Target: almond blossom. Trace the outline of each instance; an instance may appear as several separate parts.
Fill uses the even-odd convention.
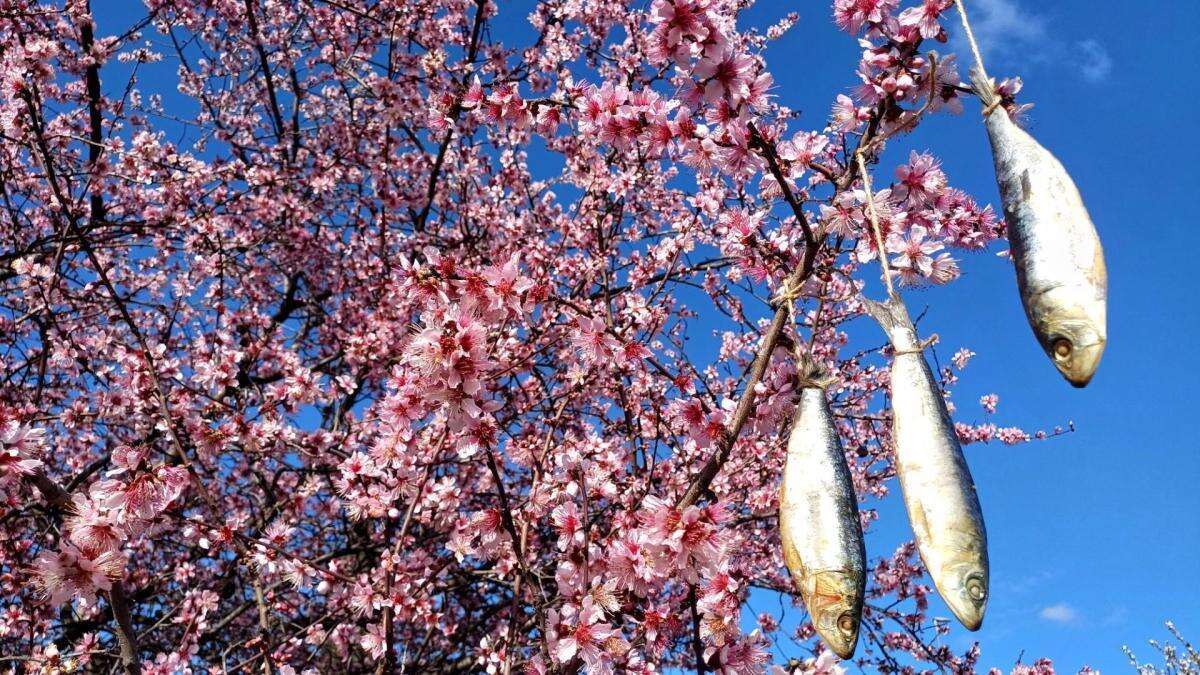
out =
[[[569,662],[578,655],[584,663],[587,672],[604,675],[613,672],[612,655],[607,650],[616,646],[611,639],[617,633],[612,627],[605,623],[603,611],[595,604],[590,596],[586,596],[578,607],[571,605],[564,607],[561,615],[552,609],[548,619],[555,632],[554,645],[554,656],[560,662]]]
[[[36,560],[38,581],[48,594],[51,603],[58,604],[74,599],[82,600],[86,604],[95,604],[97,592],[111,590],[113,577],[120,574],[123,561],[119,555],[107,551],[90,556],[69,543],[63,543],[57,552],[43,552]]]
[[[0,476],[5,475],[18,477],[30,475],[44,463],[35,456],[41,446],[44,430],[21,425],[14,421],[9,421],[0,431]]]
[[[915,225],[906,233],[893,232],[888,235],[885,246],[890,253],[897,254],[891,261],[891,266],[899,271],[902,279],[907,283],[917,283],[920,279],[930,277],[933,273],[933,254],[944,248],[941,242],[927,238],[928,232],[923,226]]]

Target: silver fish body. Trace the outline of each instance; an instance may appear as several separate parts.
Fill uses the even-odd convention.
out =
[[[809,386],[802,389],[789,439],[780,499],[780,534],[785,561],[818,633],[828,646],[841,658],[851,658],[856,648],[865,590],[865,552],[856,495],[824,389],[818,386]]]
[[[986,532],[976,490],[943,396],[923,355],[915,329],[903,304],[896,300],[883,305],[867,301],[868,310],[886,332],[896,353],[891,369],[892,433],[895,450],[895,467],[900,479],[905,503],[921,557],[939,593],[962,624],[971,631],[981,626],[988,598],[989,578]]]
[[[1023,305],[1030,324],[1041,346],[1065,378],[1076,387],[1086,386],[1095,373],[1106,344],[1107,273],[1101,243],[1078,190],[1061,163],[1025,131],[1015,124],[1001,107],[988,114],[985,125],[988,132]],[[977,90],[982,90],[984,82],[973,72]]]

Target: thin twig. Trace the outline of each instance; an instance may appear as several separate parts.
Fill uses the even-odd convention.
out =
[[[887,257],[881,228],[879,221],[872,189],[870,176],[865,163],[864,154],[860,149],[855,155],[864,187],[867,206],[867,210],[873,233],[888,295],[892,300],[897,297],[892,278],[892,273]]]

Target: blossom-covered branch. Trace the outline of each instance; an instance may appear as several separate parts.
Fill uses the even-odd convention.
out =
[[[784,649],[778,672],[827,672],[840,668],[818,643],[783,568],[775,525],[783,440],[797,394],[793,351],[803,349],[835,378],[831,403],[868,534],[894,478],[884,350],[859,336],[861,300],[882,254],[907,288],[953,283],[968,255],[1002,240],[1004,224],[951,182],[935,155],[904,144],[926,117],[963,109],[954,55],[932,56],[927,42],[944,40],[948,0],[835,0],[832,18],[863,50],[814,126],[803,127],[769,71],[778,38],[800,27],[792,14],[767,27],[747,22],[745,3],[722,0],[543,0],[525,11],[489,0],[424,2],[147,0],[129,25],[83,0],[14,0],[0,20],[0,543],[0,654],[40,668],[165,673],[244,669],[297,672],[761,672]],[[973,670],[980,650],[953,651],[912,545],[873,554],[859,663],[863,668]],[[962,441],[1021,443],[1039,434],[1000,424],[999,396],[985,396],[974,412],[956,400]],[[788,611],[743,622],[750,589],[786,595]],[[937,375],[948,399],[973,354],[963,346]],[[878,169],[869,206],[857,156]],[[882,247],[869,233],[872,207],[881,223]],[[1020,81],[999,85],[1011,106]]]

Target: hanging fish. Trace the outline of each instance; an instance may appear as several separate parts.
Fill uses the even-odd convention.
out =
[[[1076,186],[1060,162],[1031,136],[1012,121],[1001,105],[992,83],[973,68],[971,78],[986,109],[986,122],[1017,275],[1018,286],[1026,314],[1040,345],[1066,379],[1076,387],[1085,387],[1094,375],[1106,345],[1106,315],[1107,273],[1100,240]]]
[[[851,658],[857,643],[865,586],[865,552],[856,497],[824,389],[829,382],[811,360],[801,359],[801,391],[789,440],[781,490],[779,515],[781,543],[786,564],[807,608],[817,633],[840,658]]]
[[[942,395],[922,352],[915,328],[902,301],[897,297],[883,304],[864,299],[866,309],[888,336],[895,353],[891,369],[891,392],[896,471],[900,478],[904,499],[921,557],[941,596],[961,623],[970,630],[977,630],[982,622],[988,598],[989,571],[985,528],[975,487]]]

